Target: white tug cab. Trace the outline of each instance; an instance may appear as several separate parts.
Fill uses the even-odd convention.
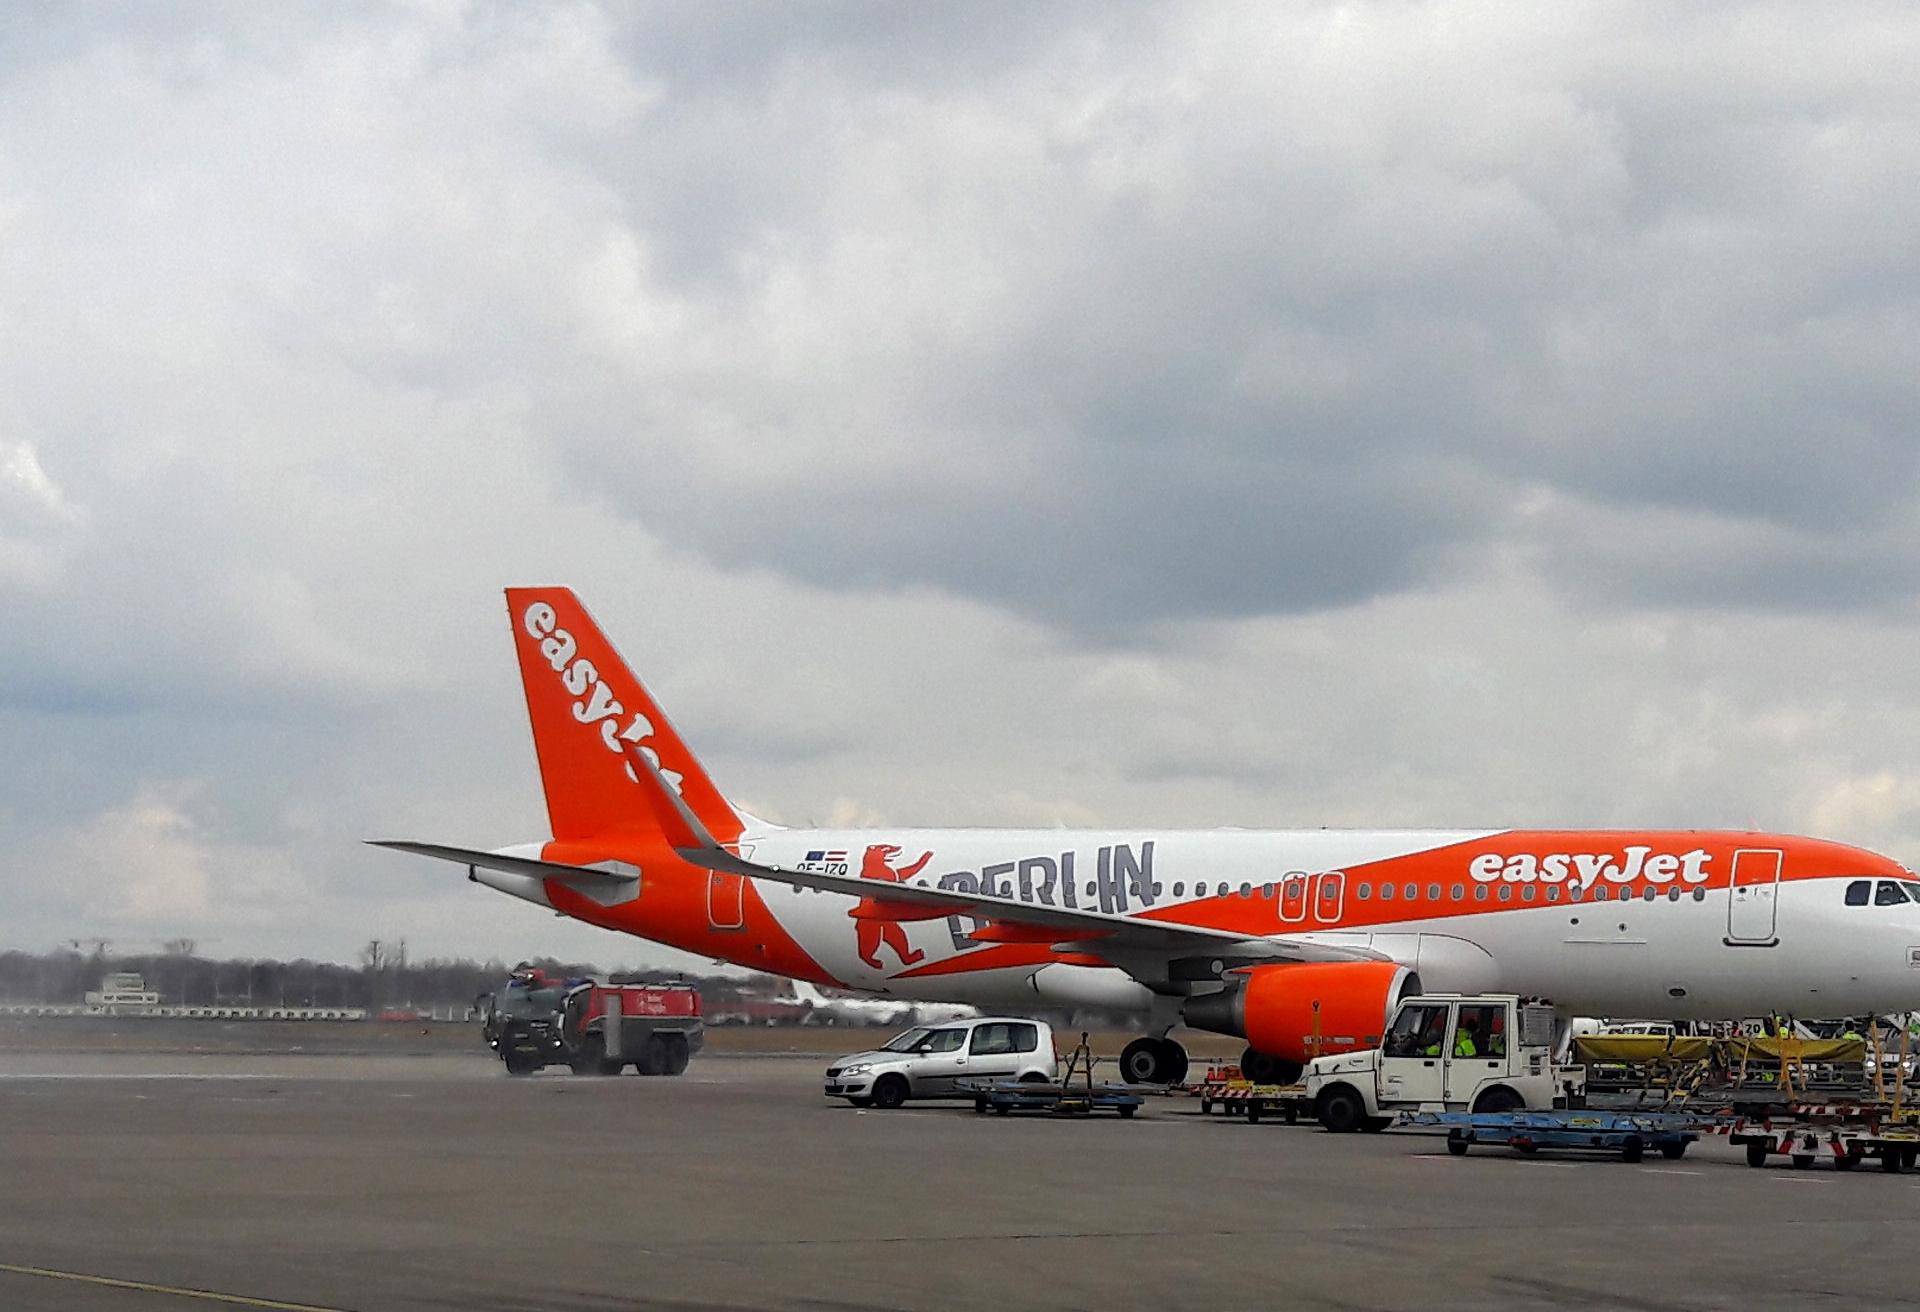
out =
[[[1393,1015],[1379,1049],[1317,1058],[1307,1064],[1302,1080],[1305,1096],[1328,1131],[1384,1130],[1397,1113],[1408,1111],[1498,1112],[1576,1107],[1584,1100],[1586,1068],[1555,1064],[1556,1020],[1553,1006],[1505,994],[1462,995],[1430,994],[1404,1000]]]

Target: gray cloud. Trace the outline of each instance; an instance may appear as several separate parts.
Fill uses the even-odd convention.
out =
[[[1242,823],[1763,822],[1918,846],[1911,672],[1917,569],[1920,98],[1911,86],[1920,25],[1906,7],[1498,11],[1416,6],[552,7],[477,6],[13,10],[0,25],[0,654],[1,889],[14,939],[199,929],[237,949],[346,951],[376,930],[511,955],[534,933],[586,955],[597,945],[356,844],[371,835],[515,842],[543,823],[496,588],[552,580],[578,586],[731,790],[774,816],[880,815],[896,821]]]

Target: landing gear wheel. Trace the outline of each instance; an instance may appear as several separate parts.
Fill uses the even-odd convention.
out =
[[[1446,1147],[1449,1154],[1456,1156],[1463,1156],[1467,1154],[1471,1141],[1463,1132],[1455,1130],[1449,1132],[1446,1142]]]
[[[1181,1045],[1170,1040],[1151,1037],[1142,1037],[1131,1042],[1123,1049],[1119,1064],[1122,1081],[1129,1083],[1165,1085],[1179,1083],[1185,1079],[1189,1065],[1187,1053]]]
[[[909,1090],[905,1078],[896,1074],[889,1074],[881,1077],[874,1086],[872,1096],[873,1105],[878,1108],[888,1110],[899,1108],[906,1100]]]
[[[1317,1109],[1318,1118],[1325,1129],[1335,1133],[1347,1133],[1356,1130],[1365,1115],[1365,1108],[1358,1094],[1344,1086],[1338,1086],[1321,1095]]]
[[[1745,1151],[1747,1166],[1755,1168],[1761,1168],[1766,1166],[1769,1153],[1769,1147],[1765,1142],[1750,1141],[1745,1144]]]
[[[1267,1053],[1249,1047],[1243,1051],[1241,1062],[1242,1074],[1253,1084],[1289,1085],[1298,1082],[1304,1068],[1301,1063]]]

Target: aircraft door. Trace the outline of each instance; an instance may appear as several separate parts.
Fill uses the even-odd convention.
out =
[[[717,930],[736,930],[744,927],[744,876],[718,871],[710,871],[708,877],[707,899],[710,927]],[[735,854],[744,859],[750,859],[753,851],[751,846],[737,849]]]
[[[1344,889],[1344,873],[1340,871],[1328,871],[1317,876],[1315,882],[1316,893],[1314,907],[1316,920],[1324,924],[1335,924],[1339,922],[1343,905]]]
[[[1306,919],[1309,893],[1309,876],[1303,871],[1290,871],[1284,875],[1281,882],[1279,918],[1285,923],[1295,923]]]
[[[1734,852],[1729,888],[1728,924],[1725,942],[1731,945],[1770,946],[1777,944],[1777,902],[1783,855],[1779,850],[1744,849]]]

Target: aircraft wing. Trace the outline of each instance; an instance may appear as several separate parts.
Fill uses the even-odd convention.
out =
[[[1010,926],[1058,931],[1064,948],[1108,958],[1133,973],[1127,963],[1144,956],[1164,960],[1191,957],[1327,962],[1386,959],[1381,953],[1295,938],[1250,937],[1232,931],[1171,923],[1085,909],[1044,906],[1009,898],[913,883],[895,883],[777,867],[743,859],[716,842],[662,776],[643,748],[636,744],[628,745],[645,798],[672,847],[686,862],[709,870],[854,896],[910,912],[966,915]]]

